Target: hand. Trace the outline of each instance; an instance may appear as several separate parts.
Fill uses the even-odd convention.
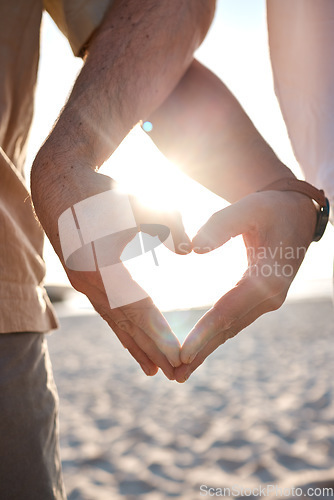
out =
[[[286,297],[289,287],[295,276],[313,236],[316,222],[316,212],[312,201],[303,194],[292,192],[267,191],[252,194],[214,214],[200,230],[193,240],[193,250],[198,253],[205,253],[224,244],[232,237],[242,234],[247,251],[248,267],[241,280],[227,293],[202,317],[189,334],[181,348],[181,360],[183,364],[175,370],[175,377],[178,382],[184,382],[197,367],[218,347],[234,336],[264,313],[277,309],[282,305]]]
[[[181,218],[177,213],[155,212],[141,205],[135,198],[119,193],[115,197],[121,203],[130,202],[132,214],[135,220],[135,227],[95,241],[95,262],[105,267],[111,264],[111,270],[117,269],[117,279],[113,280],[103,274],[99,265],[90,270],[88,252],[92,250],[93,243],[82,246],[68,258],[63,254],[64,244],[59,234],[63,229],[58,222],[65,212],[72,215],[73,206],[77,215],[81,200],[100,200],[88,214],[90,227],[95,231],[97,226],[105,224],[105,214],[109,207],[101,206],[101,193],[112,193],[116,185],[110,178],[86,168],[73,166],[65,171],[59,170],[46,173],[43,165],[37,158],[32,173],[32,194],[35,210],[55,250],[59,257],[74,288],[86,295],[96,310],[107,322],[116,334],[121,342],[138,362],[147,375],[154,375],[160,367],[169,379],[174,379],[174,367],[179,365],[180,344],[163,316],[147,295],[132,278],[121,262],[120,257],[125,247],[134,237],[138,231],[143,230],[162,239],[166,238],[166,226],[170,228],[176,253],[184,253],[186,246],[191,252],[191,244],[184,231]],[[78,231],[74,224],[69,234],[68,246],[72,245]],[[78,253],[85,249],[86,260]],[[127,301],[127,294],[131,294],[131,298]],[[179,246],[183,251],[178,251]],[[117,302],[113,303],[116,296]],[[84,217],[83,222],[88,218]]]

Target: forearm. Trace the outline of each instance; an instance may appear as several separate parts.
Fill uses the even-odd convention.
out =
[[[204,37],[212,19],[214,8],[214,0],[171,0],[167,2],[156,2],[152,0],[142,0],[139,8],[136,0],[116,0],[110,9],[92,41],[87,59],[64,109],[45,146],[69,156],[80,157],[92,168],[100,166],[112,153],[137,122],[155,110],[173,89],[192,61],[193,53]]]
[[[287,167],[283,165],[256,129],[238,102],[222,82],[212,73],[195,60],[178,85],[166,100],[149,118],[153,125],[150,135],[161,151],[169,158],[177,164],[190,176],[217,194],[231,202],[235,201],[261,188],[279,178],[294,175]]]

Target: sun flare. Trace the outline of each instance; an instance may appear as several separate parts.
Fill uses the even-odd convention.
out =
[[[142,203],[159,210],[177,210],[181,213],[187,233],[191,239],[211,215],[227,205],[225,201],[191,179],[179,170],[177,166],[168,161],[158,150],[138,125],[126,138],[111,159],[104,164],[100,171],[116,180],[120,190],[137,196]],[[124,263],[133,277],[149,294],[157,305],[164,309],[179,307],[193,307],[213,303],[241,277],[246,265],[245,251],[239,237],[207,255],[191,254],[187,256],[175,255],[162,245],[155,248],[155,259],[149,254],[142,255],[139,266],[137,262],[129,260]]]

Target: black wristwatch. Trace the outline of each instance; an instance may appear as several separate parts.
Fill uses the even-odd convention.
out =
[[[329,213],[330,207],[329,202],[327,198],[325,198],[326,202],[326,206],[319,206],[319,208],[317,216],[317,222],[313,239],[313,241],[319,241],[323,235],[325,231],[328,221],[329,217]]]

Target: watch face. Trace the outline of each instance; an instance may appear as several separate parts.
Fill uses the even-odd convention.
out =
[[[326,206],[320,207],[320,208],[318,212],[317,223],[314,236],[313,241],[319,241],[323,235],[325,231],[328,221],[329,217],[329,213],[330,207],[328,199],[326,197]]]

